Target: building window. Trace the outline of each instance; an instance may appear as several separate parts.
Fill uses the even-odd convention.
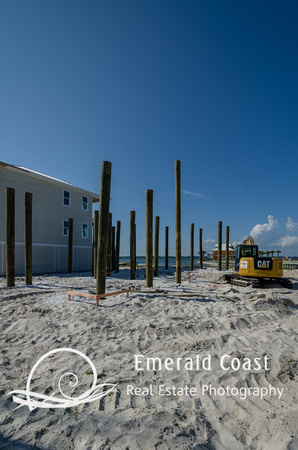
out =
[[[66,190],[64,190],[63,193],[63,204],[66,206],[70,206],[71,196],[71,195],[70,191]]]
[[[67,220],[63,220],[63,236],[68,236],[69,232],[69,221]]]
[[[88,197],[86,196],[82,196],[82,210],[83,210],[87,211],[88,209]]]
[[[84,238],[88,238],[88,225],[84,223],[83,225],[82,223],[82,237]]]

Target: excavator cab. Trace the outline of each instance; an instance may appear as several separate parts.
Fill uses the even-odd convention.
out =
[[[258,246],[256,245],[239,245],[236,247],[235,256],[235,271],[239,273],[239,263],[241,258],[250,257],[254,258],[258,257]]]

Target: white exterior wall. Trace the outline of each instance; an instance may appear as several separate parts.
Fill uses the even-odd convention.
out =
[[[92,266],[92,202],[93,194],[70,185],[65,184],[17,169],[10,166],[0,167],[0,275],[6,275],[6,227],[5,223],[6,207],[6,187],[15,188],[15,217],[16,265],[15,270],[16,274],[24,274],[24,200],[25,192],[31,192],[33,196],[32,227],[33,247],[32,251],[33,263],[33,273],[66,272],[68,264],[68,237],[63,235],[63,221],[73,217],[73,271],[79,271],[90,270]],[[71,206],[64,206],[63,201],[64,188],[71,193]],[[88,224],[88,238],[82,238],[82,223]],[[88,197],[88,211],[82,209],[82,195]]]

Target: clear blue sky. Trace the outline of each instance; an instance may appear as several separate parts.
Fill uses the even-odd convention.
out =
[[[0,4],[1,86],[0,111],[0,159],[11,164],[23,165],[99,193],[101,160],[112,161],[111,210],[114,222],[122,220],[121,255],[129,255],[129,211],[136,210],[137,228],[137,254],[145,253],[145,189],[154,189],[154,215],[160,215],[160,254],[164,255],[164,226],[170,226],[170,254],[175,255],[174,160],[181,159],[182,209],[182,240],[183,254],[188,256],[190,223],[195,222],[196,252],[199,227],[203,228],[206,251],[211,250],[216,242],[218,220],[229,226],[231,241],[236,242],[252,233],[263,250],[284,250],[285,255],[298,255],[297,149],[298,113],[298,3],[294,1],[234,0],[104,0],[54,0],[2,0]]]

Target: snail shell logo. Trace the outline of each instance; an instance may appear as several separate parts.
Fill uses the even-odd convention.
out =
[[[30,411],[36,408],[67,408],[98,400],[107,395],[116,388],[118,383],[114,384],[108,380],[104,383],[97,385],[97,371],[92,361],[84,354],[77,350],[69,348],[58,348],[47,353],[38,360],[32,368],[28,378],[25,390],[13,390],[6,395],[13,395],[13,402],[20,404],[15,409],[27,405]],[[54,392],[50,395],[47,395],[32,391],[31,386],[33,380],[33,376],[40,366],[46,359],[51,357],[55,354],[65,352],[75,354],[83,358],[82,363],[90,366],[88,373],[88,375],[93,375],[93,380],[91,387],[78,396],[71,396],[65,392],[66,388],[73,390],[79,385],[79,379],[77,375],[65,368],[59,370],[54,377],[53,382],[53,388]],[[55,387],[56,382],[59,392],[57,396]],[[90,386],[90,378],[89,383]]]

